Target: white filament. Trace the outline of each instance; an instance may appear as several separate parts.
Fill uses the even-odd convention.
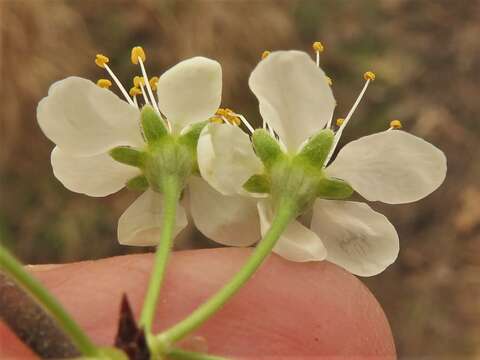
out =
[[[146,88],[147,88],[148,93],[151,100],[151,102],[157,113],[161,113],[160,112],[158,107],[154,96],[150,85],[148,76],[147,75],[146,70],[143,63],[142,59],[139,56],[138,59],[141,69],[144,79]]]
[[[324,164],[325,165],[327,165],[333,154],[340,139],[344,129],[348,123],[354,112],[358,106],[365,93],[368,86],[371,81],[372,80],[368,79],[365,84],[363,88],[346,117],[342,124],[338,130],[335,135],[333,144],[328,156]]]
[[[109,68],[107,64],[104,64],[104,67],[107,71],[118,87],[127,101],[130,105],[135,106],[134,102],[132,100],[123,86],[119,80],[115,75],[111,69]]]
[[[250,132],[252,135],[254,131],[255,131],[253,127],[251,126],[243,115],[239,114],[234,114],[238,117],[239,117],[242,122],[247,128]]]

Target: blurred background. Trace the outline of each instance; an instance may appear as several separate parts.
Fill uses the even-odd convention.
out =
[[[478,159],[480,139],[480,2],[476,0],[440,1],[401,0],[207,1],[139,0],[0,0],[1,55],[0,158],[0,240],[26,263],[55,263],[97,258],[149,250],[118,246],[116,239],[116,220],[138,194],[126,191],[104,198],[91,198],[67,191],[53,176],[48,156],[53,146],[40,131],[36,119],[36,104],[45,96],[51,83],[73,74],[95,80],[106,75],[92,62],[97,52],[109,55],[111,67],[126,85],[139,70],[129,62],[131,46],[142,45],[147,53],[147,68],[151,76],[159,74],[180,60],[197,55],[211,57],[222,63],[224,74],[224,105],[246,115],[251,122],[259,124],[257,102],[247,87],[247,78],[264,50],[299,49],[311,52],[311,42],[321,39],[326,49],[322,56],[322,66],[333,81],[333,88],[338,104],[336,117],[344,116],[363,86],[363,71],[374,70],[377,76],[344,136],[344,142],[387,128],[391,119],[401,119],[406,130],[435,144],[446,153],[450,167],[444,186],[419,203],[396,206],[373,204],[374,208],[386,214],[397,227],[401,240],[401,251],[398,261],[382,274],[370,279],[362,279],[382,304],[391,324],[400,358],[480,359],[480,163]],[[214,246],[191,228],[183,232],[179,248]]]

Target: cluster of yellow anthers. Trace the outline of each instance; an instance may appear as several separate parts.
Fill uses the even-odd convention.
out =
[[[146,60],[145,52],[141,46],[132,47],[131,54],[131,62],[136,65],[140,65],[142,75],[133,77],[133,87],[127,92],[108,65],[109,59],[107,56],[98,53],[95,58],[95,64],[101,68],[105,69],[118,87],[127,101],[132,105],[138,107],[137,95],[142,95],[145,103],[153,106],[158,111],[157,103],[154,97],[153,91],[156,91],[159,78],[155,76],[149,79],[146,73],[144,63]],[[112,82],[107,79],[99,79],[96,84],[103,88],[111,88]]]
[[[236,113],[232,110],[228,108],[220,108],[216,111],[215,116],[214,116],[210,118],[210,122],[217,123],[223,123],[223,122],[238,126],[242,123],[241,119],[237,113]]]

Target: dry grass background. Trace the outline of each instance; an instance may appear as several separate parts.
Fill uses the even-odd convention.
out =
[[[361,74],[368,69],[376,70],[378,79],[372,86],[346,134],[345,141],[385,128],[391,118],[401,118],[407,130],[432,142],[444,150],[449,160],[449,174],[442,188],[419,203],[392,207],[373,204],[396,224],[401,240],[401,253],[397,262],[381,275],[365,281],[382,304],[390,320],[401,358],[423,358],[474,359],[480,357],[480,166],[478,159],[480,140],[480,40],[480,2],[475,0],[441,1],[385,0],[222,1],[124,0],[0,0],[1,55],[0,132],[0,238],[26,263],[42,263],[89,259],[145,250],[121,247],[115,241],[116,219],[137,195],[125,191],[104,199],[95,199],[68,192],[53,177],[49,163],[49,155],[52,145],[42,134],[36,122],[35,107],[53,81],[72,75],[95,79],[105,76],[92,60],[97,52],[109,54],[113,68],[125,83],[139,70],[129,63],[130,46],[141,44],[147,50],[149,74],[158,74],[181,59],[196,55],[208,56],[221,61],[224,71],[224,105],[243,113],[254,122],[259,122],[256,101],[247,88],[247,77],[264,49],[310,49],[311,41],[321,39],[327,50],[322,58],[323,66],[334,82],[333,88],[338,102],[338,116],[344,115],[362,87]],[[212,246],[192,228],[184,234],[180,246]]]

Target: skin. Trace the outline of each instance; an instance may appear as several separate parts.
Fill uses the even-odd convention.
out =
[[[357,278],[338,267],[325,261],[314,263],[292,263],[272,254],[251,280],[229,303],[180,345],[191,350],[202,351],[207,350],[212,354],[239,359],[303,359],[308,358],[395,359],[395,348],[390,328],[384,313],[375,298]],[[100,260],[58,265],[28,266],[29,270],[52,292],[93,339],[97,344],[108,345],[112,344],[116,329],[121,294],[127,293],[136,316],[139,316],[152,262],[152,254],[116,257]],[[252,249],[222,248],[175,252],[171,258],[155,321],[154,331],[159,331],[173,324],[184,317],[229,279],[242,266]],[[35,359],[34,355],[0,322],[0,358]]]

